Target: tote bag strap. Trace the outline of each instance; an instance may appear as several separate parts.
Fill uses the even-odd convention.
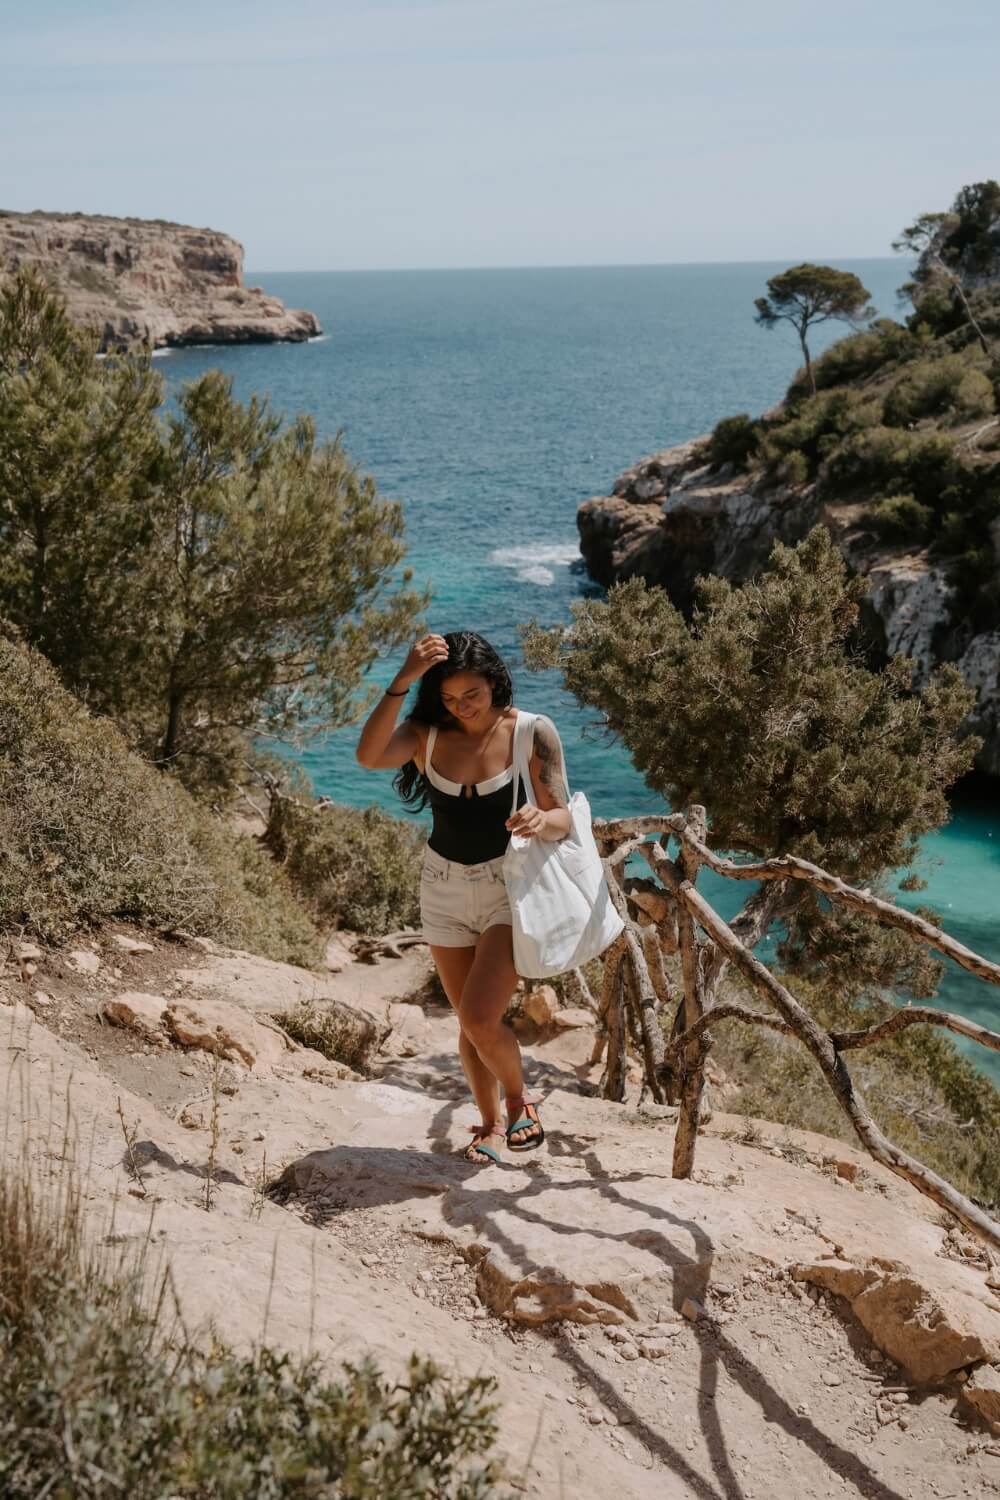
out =
[[[533,734],[535,715],[523,710],[518,710],[513,739],[512,782],[512,794],[511,817],[517,810],[519,782],[523,781],[530,801],[529,745]]]
[[[526,711],[518,710],[518,718],[515,726],[513,750],[513,789],[511,815],[517,810],[517,802],[519,781],[523,780],[528,798],[531,801],[532,789],[529,763],[534,734],[535,724],[540,716]],[[569,798],[569,787],[564,752],[561,756],[562,777]]]

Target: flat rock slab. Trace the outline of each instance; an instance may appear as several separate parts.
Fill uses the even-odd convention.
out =
[[[302,967],[271,960],[238,949],[222,949],[217,946],[196,966],[177,969],[176,978],[180,982],[234,1004],[251,1013],[271,1015],[293,1009],[299,1003],[319,1004],[332,1000],[364,1011],[378,1021],[386,1021],[389,1006],[420,990],[431,973],[431,961],[425,948],[408,949],[400,959],[388,959],[372,965],[350,960],[341,972],[317,973]]]
[[[624,1126],[617,1107],[555,1090],[541,1107],[549,1139],[547,1149],[521,1157],[507,1155],[501,1168],[466,1163],[458,1153],[466,1138],[454,1107],[386,1084],[356,1086],[346,1098],[341,1140],[291,1162],[281,1178],[280,1194],[306,1201],[317,1214],[377,1207],[430,1237],[448,1240],[477,1263],[480,1295],[491,1311],[523,1324],[557,1321],[620,1323],[705,1300],[712,1286],[754,1266],[810,1267],[803,1279],[819,1281],[829,1257],[832,1277],[824,1283],[855,1302],[857,1316],[875,1343],[919,1380],[933,1381],[961,1365],[1000,1354],[1000,1310],[978,1271],[938,1257],[941,1229],[880,1199],[761,1153],[706,1139],[699,1146],[700,1158],[728,1156],[736,1171],[702,1169],[702,1180],[673,1181],[663,1135],[653,1127]],[[739,1159],[752,1168],[744,1180]]]
[[[52,1124],[71,1117],[85,1171],[87,1217],[113,1218],[114,1240],[163,1249],[189,1328],[211,1319],[222,1338],[243,1350],[262,1338],[290,1350],[321,1351],[331,1367],[371,1351],[387,1372],[401,1371],[412,1349],[431,1356],[446,1369],[497,1374],[502,1405],[500,1444],[526,1497],[619,1494],[633,1500],[712,1500],[723,1493],[781,1500],[849,1493],[896,1500],[912,1495],[997,1493],[993,1440],[981,1430],[997,1399],[992,1366],[982,1363],[963,1387],[976,1434],[954,1422],[955,1386],[910,1397],[841,1303],[780,1273],[793,1266],[832,1265],[860,1297],[881,1276],[909,1276],[926,1306],[949,1297],[986,1349],[997,1302],[984,1266],[954,1260],[934,1207],[841,1144],[760,1124],[755,1145],[736,1139],[745,1122],[719,1114],[699,1141],[695,1176],[682,1184],[670,1179],[671,1111],[612,1106],[549,1086],[540,1108],[549,1137],[543,1150],[482,1169],[460,1159],[475,1113],[463,1086],[453,1092],[454,1026],[430,1013],[429,1055],[397,1061],[399,1084],[317,1078],[294,1051],[270,1075],[226,1064],[217,1143],[178,1120],[179,1096],[165,1113],[145,1084],[183,1060],[187,1104],[205,1110],[212,1069],[167,1047],[136,1058],[108,1028],[82,1032],[87,1048],[56,1034],[13,995],[0,1008],[9,1161],[29,1133],[48,1178]],[[120,1097],[147,1196],[139,1197],[116,1109]],[[206,1168],[214,1161],[214,1202],[206,1213]],[[288,1197],[271,1202],[263,1187],[277,1178]],[[859,1168],[853,1182],[834,1171],[840,1161]],[[533,1083],[543,1083],[541,1064],[528,1063]]]

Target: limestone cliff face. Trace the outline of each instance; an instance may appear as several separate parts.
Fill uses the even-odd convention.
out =
[[[867,576],[870,586],[862,624],[877,656],[885,660],[898,651],[914,659],[918,686],[940,662],[954,662],[977,694],[977,705],[966,723],[985,741],[977,763],[982,771],[1000,777],[1000,631],[975,634],[961,620],[946,573],[923,549],[880,543],[864,524],[863,505],[821,502],[814,485],[768,486],[728,467],[712,468],[704,460],[706,438],[698,438],[644,458],[618,476],[610,496],[588,499],[577,510],[581,552],[591,577],[606,585],[638,575],[664,588],[681,610],[690,611],[697,577],[713,573],[739,583],[762,569],[776,540],[795,545],[820,520],[829,527],[853,572]]]
[[[214,343],[302,341],[321,332],[316,316],[304,310],[287,310],[281,300],[243,282],[243,247],[222,233],[159,221],[43,212],[15,213],[0,211],[0,272],[19,266],[33,266],[58,284],[74,321],[98,328],[103,350],[119,348],[147,339],[153,347]]]

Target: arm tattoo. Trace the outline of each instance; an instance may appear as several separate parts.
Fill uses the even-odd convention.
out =
[[[534,732],[534,751],[540,763],[540,780],[557,804],[564,806],[568,805],[568,790],[563,776],[561,743],[555,727],[547,720],[541,718],[536,721]]]

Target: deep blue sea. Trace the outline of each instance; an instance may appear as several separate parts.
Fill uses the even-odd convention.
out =
[[[518,704],[553,714],[563,736],[571,782],[584,787],[598,816],[625,815],[661,808],[621,748],[588,733],[588,717],[552,677],[520,670],[517,627],[533,617],[544,624],[566,621],[572,599],[597,591],[579,568],[575,512],[581,499],[607,493],[619,470],[649,452],[708,430],[721,416],[766,409],[782,395],[798,363],[798,344],[791,329],[765,331],[753,322],[753,301],[786,263],[419,272],[255,273],[247,279],[320,317],[325,336],[305,345],[200,348],[166,353],[157,365],[172,387],[217,366],[233,376],[237,396],[266,393],[280,412],[309,412],[323,434],[342,432],[349,452],[405,510],[410,565],[434,590],[430,629],[476,628],[513,664]],[[922,871],[930,888],[906,903],[930,902],[942,912],[949,931],[979,952],[1000,960],[1000,812],[995,799],[957,801],[950,825],[925,841]],[[349,803],[397,808],[388,773],[368,773],[355,763],[355,729],[312,743],[300,757],[319,792]],[[994,1027],[1000,1022],[1000,992],[950,966],[939,1002]],[[898,316],[896,289],[907,277],[905,261],[884,259],[837,263],[861,277],[882,314]],[[748,888],[706,877],[705,888],[725,914],[734,913]],[[816,353],[845,330],[832,322],[816,329],[811,346]],[[974,1051],[1000,1082],[1000,1055]],[[388,681],[397,662],[380,663],[378,681]]]

